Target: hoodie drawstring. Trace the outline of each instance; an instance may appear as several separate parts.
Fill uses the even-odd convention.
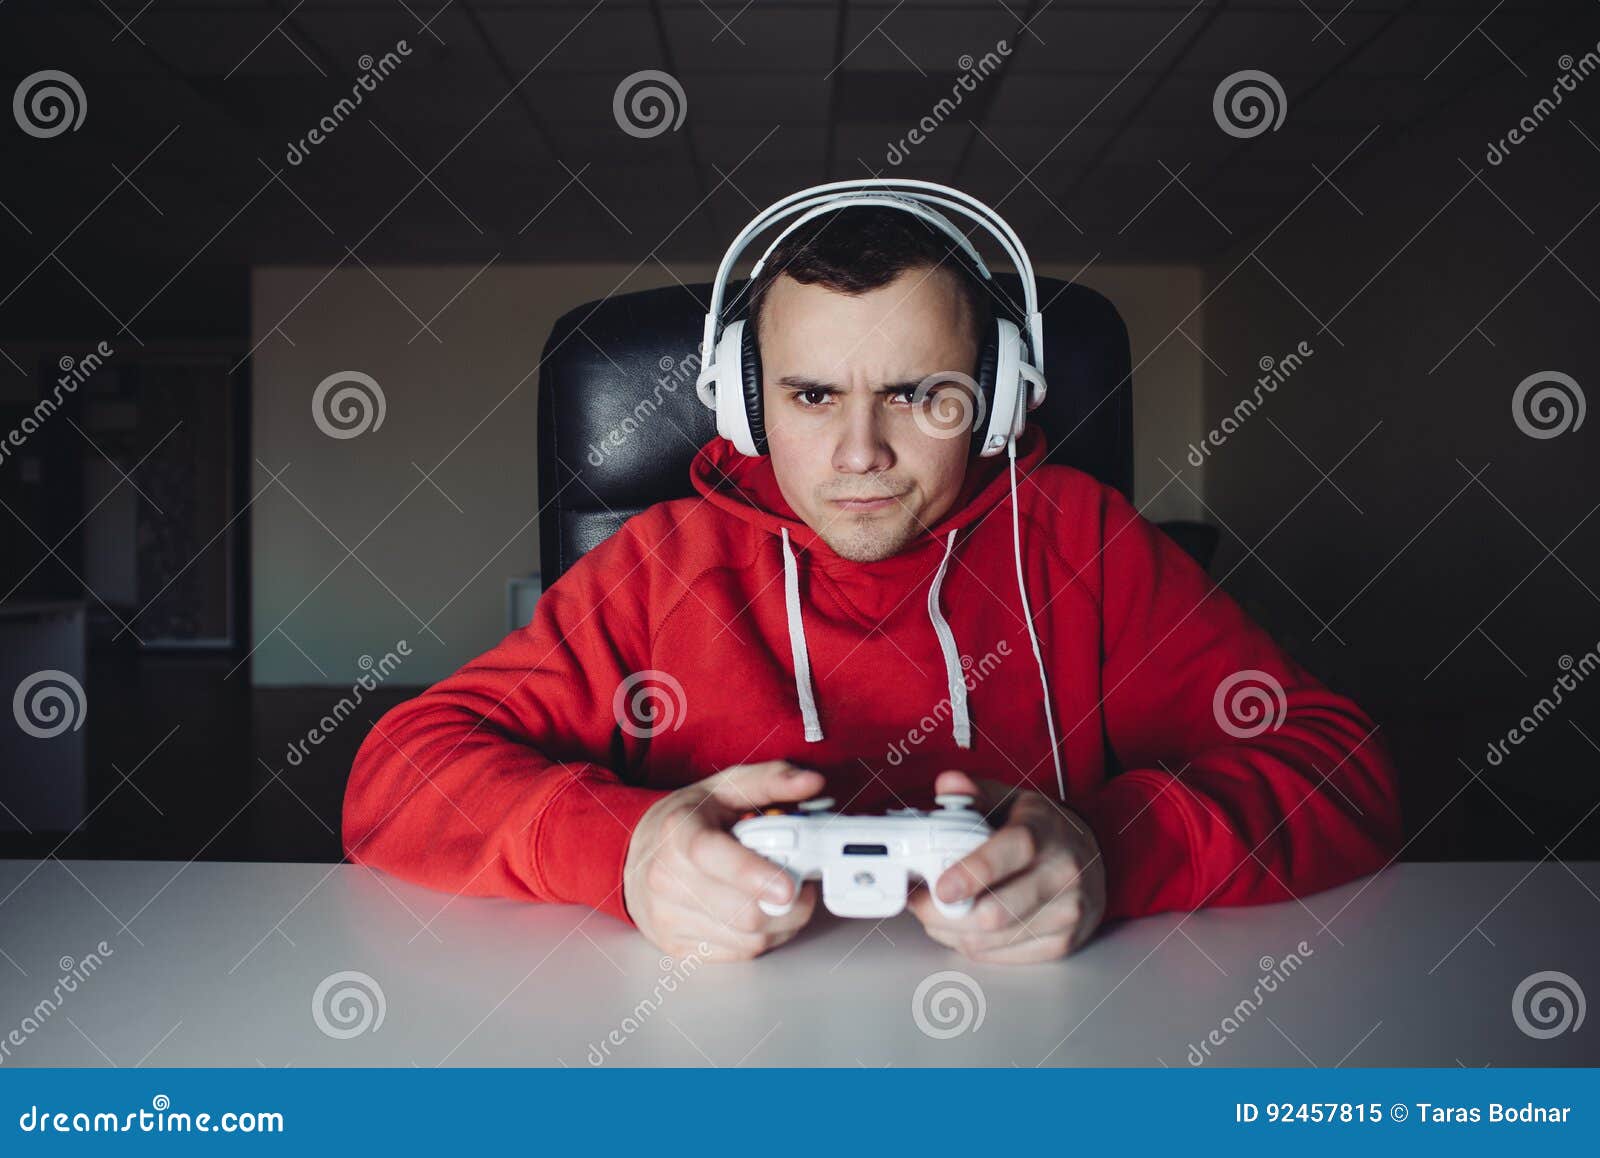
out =
[[[810,664],[799,599],[798,571],[786,527],[780,527],[784,554],[786,610],[797,692],[804,724],[804,737],[807,742],[821,741],[823,737],[810,678]]]
[[[952,732],[955,743],[962,749],[971,749],[971,729],[964,672],[952,631],[939,606],[941,588],[953,552],[957,531],[953,529],[947,537],[944,554],[929,589],[928,613],[937,636],[945,664],[952,714]],[[798,569],[786,526],[780,528],[784,557],[786,609],[797,694],[804,724],[804,738],[809,743],[824,739],[810,677],[810,664],[799,597]],[[1059,796],[1066,801],[1064,777],[1050,699],[1049,683],[1024,580],[1016,490],[1015,441],[1008,444],[1014,557],[1018,587],[1026,627],[1037,663],[1045,717]]]
[[[952,735],[958,747],[968,750],[971,746],[971,730],[963,670],[953,634],[939,606],[939,595],[952,553],[957,532],[951,529],[946,541],[945,552],[931,584],[928,599],[928,613],[939,641],[945,664],[949,696],[952,707]]]
[[[807,742],[821,741],[823,736],[810,677],[809,655],[799,597],[798,569],[786,527],[780,527],[784,557],[785,603],[797,693],[804,724],[804,737]],[[957,532],[952,530],[946,540],[945,552],[929,590],[928,613],[939,641],[945,664],[952,712],[952,735],[959,748],[971,748],[971,730],[963,668],[953,634],[939,606],[939,595],[953,550]]]

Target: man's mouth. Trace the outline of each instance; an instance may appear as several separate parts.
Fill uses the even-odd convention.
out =
[[[886,509],[896,505],[901,495],[892,496],[873,496],[858,498],[832,499],[830,501],[844,511],[857,512],[865,512]]]

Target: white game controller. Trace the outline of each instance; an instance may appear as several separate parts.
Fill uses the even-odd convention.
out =
[[[971,910],[971,897],[954,903],[941,901],[933,890],[940,873],[989,839],[992,830],[972,807],[972,796],[937,795],[938,810],[929,813],[910,808],[894,810],[883,816],[843,815],[831,812],[832,798],[822,797],[801,803],[795,811],[774,807],[737,821],[731,832],[742,844],[791,873],[797,893],[803,880],[821,878],[824,906],[837,916],[858,918],[888,918],[905,907],[909,877],[915,876],[927,883],[936,909],[945,917],[958,918]],[[770,916],[782,916],[794,907],[761,900],[759,908]]]

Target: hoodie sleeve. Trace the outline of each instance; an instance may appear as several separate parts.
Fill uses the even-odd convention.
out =
[[[1395,767],[1374,722],[1351,700],[1328,689],[1292,660],[1193,560],[1112,488],[1103,488],[1101,569],[1104,721],[1108,740],[1124,771],[1112,777],[1087,801],[1077,805],[1099,841],[1107,869],[1107,916],[1122,917],[1216,905],[1258,904],[1306,895],[1378,870],[1397,854],[1402,841]]]
[[[461,894],[584,904],[626,920],[621,872],[631,835],[644,811],[666,793],[625,784],[611,766],[624,751],[612,698],[629,674],[649,667],[646,552],[627,525],[585,556],[540,596],[531,622],[429,689],[381,716],[358,750],[345,793],[342,829],[347,858],[422,885]]]

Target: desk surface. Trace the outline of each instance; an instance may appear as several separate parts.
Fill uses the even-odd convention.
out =
[[[813,1065],[1072,1065],[1503,1066],[1600,1064],[1600,1017],[1545,1039],[1519,1029],[1512,998],[1526,977],[1555,970],[1600,997],[1600,863],[1405,864],[1304,901],[1160,916],[1110,926],[1075,956],[1043,966],[977,966],[928,940],[908,913],[883,923],[820,916],[797,940],[754,963],[673,965],[630,928],[584,908],[449,897],[353,865],[0,860],[0,1061],[8,1065]],[[91,974],[84,962],[103,940],[110,951]]]

